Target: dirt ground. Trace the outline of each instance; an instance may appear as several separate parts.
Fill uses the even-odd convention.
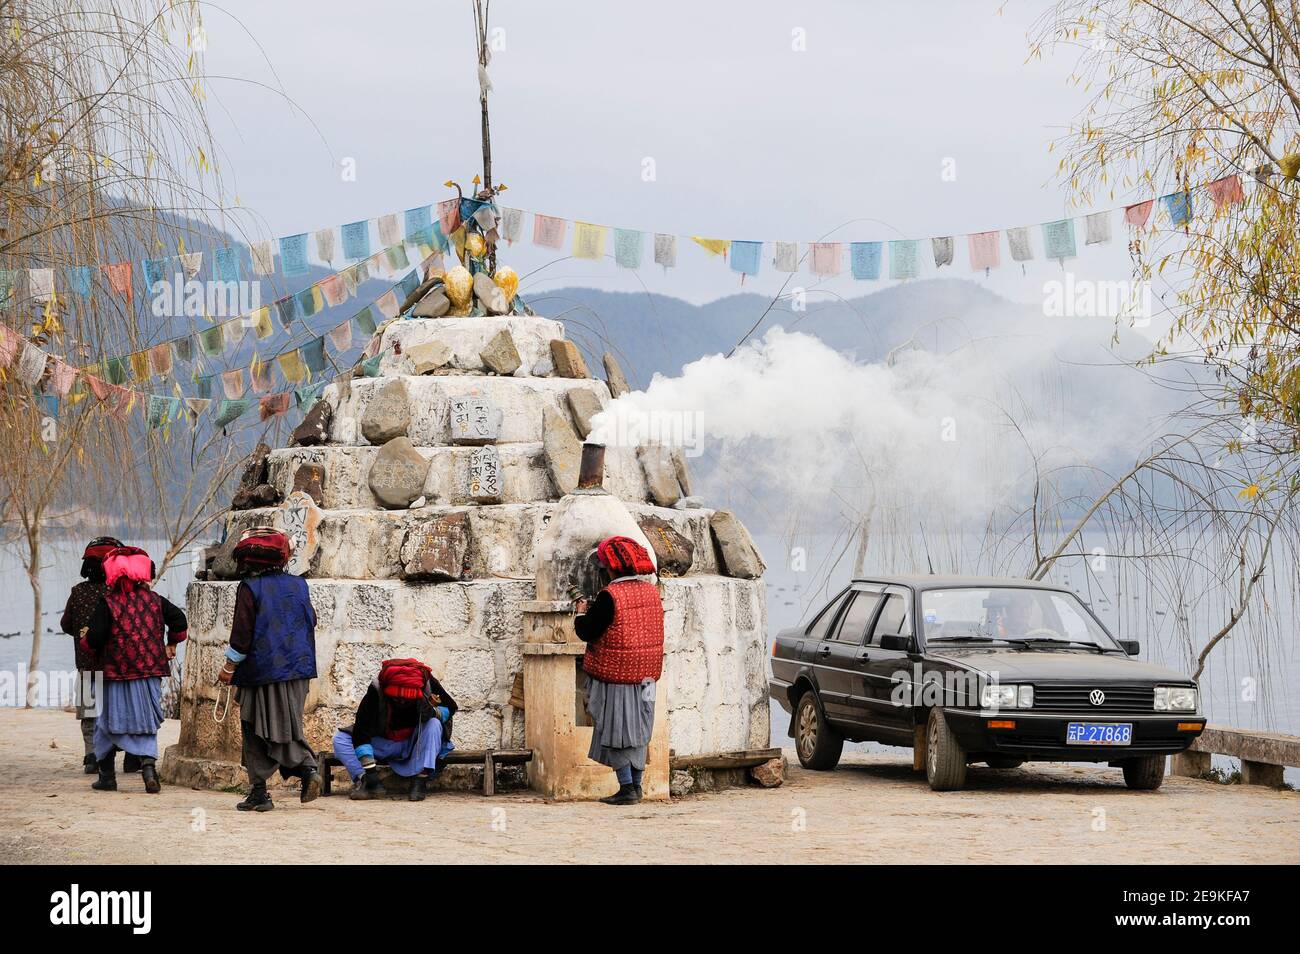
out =
[[[1300,863],[1300,793],[1170,777],[1159,792],[1129,792],[1115,770],[1038,764],[1007,772],[972,766],[967,791],[935,794],[910,769],[909,755],[851,756],[833,774],[802,771],[795,762],[782,788],[746,788],[627,808],[585,803],[550,803],[522,792],[486,798],[474,794],[436,793],[422,804],[398,800],[354,803],[340,794],[303,806],[288,792],[276,796],[276,810],[266,814],[236,813],[235,794],[164,787],[162,794],[146,795],[138,775],[120,775],[118,793],[94,792],[80,769],[81,745],[77,721],[65,712],[0,709],[0,863],[349,863],[447,861],[465,863],[662,862],[784,862],[1281,863]],[[170,720],[159,735],[162,746],[175,742],[179,723]]]

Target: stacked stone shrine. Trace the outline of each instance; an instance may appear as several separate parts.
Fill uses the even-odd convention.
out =
[[[556,568],[587,559],[596,526],[572,506],[592,418],[627,386],[615,360],[605,355],[606,380],[595,380],[559,321],[528,315],[396,319],[379,330],[379,374],[330,384],[296,430],[290,447],[255,452],[225,523],[224,543],[213,547],[187,595],[190,624],[181,692],[181,735],[162,760],[169,781],[203,787],[243,785],[238,707],[220,723],[213,717],[217,675],[228,642],[237,585],[232,546],[249,527],[283,528],[295,545],[290,570],[306,577],[317,618],[318,677],[312,682],[304,716],[310,742],[327,749],[335,729],[352,721],[361,695],[387,657],[415,657],[427,662],[459,704],[452,741],[461,749],[535,749],[529,784],[553,798],[589,798],[615,790],[612,773],[574,756],[577,785],[549,782],[546,761],[554,733],[586,724],[577,654],[566,653],[560,678],[550,669],[548,691],[530,707],[526,641],[536,638],[538,609],[569,613]],[[598,479],[614,523],[640,535],[655,556],[665,611],[666,643],[652,756],[704,756],[767,747],[769,728],[763,563],[747,532],[731,512],[693,505],[684,455],[659,446],[607,447]],[[449,767],[438,784],[467,788],[477,783],[468,768]],[[665,771],[655,771],[649,794],[667,797]],[[566,532],[551,522],[573,509]]]

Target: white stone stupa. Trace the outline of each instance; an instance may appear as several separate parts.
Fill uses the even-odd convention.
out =
[[[485,314],[460,317],[399,317],[379,329],[379,375],[330,384],[294,435],[294,446],[256,453],[225,522],[225,542],[213,550],[203,576],[188,587],[189,633],[181,694],[181,737],[164,756],[164,776],[175,782],[204,786],[243,785],[237,705],[222,723],[214,720],[215,680],[229,637],[236,587],[230,550],[245,528],[281,526],[296,544],[290,570],[306,576],[317,616],[318,669],[305,709],[310,742],[326,749],[336,728],[353,720],[356,704],[385,657],[416,657],[427,662],[459,703],[452,740],[462,749],[524,748],[528,701],[522,689],[524,606],[537,598],[538,561],[555,558],[538,550],[562,498],[576,489],[582,445],[596,413],[627,387],[616,361],[605,355],[605,380],[594,379],[561,322],[528,314]],[[760,749],[770,742],[762,560],[744,528],[731,513],[688,505],[689,481],[680,451],[610,446],[604,456],[603,489],[623,504],[655,552],[666,613],[666,653],[658,719],[666,721],[668,744],[677,757]],[[433,308],[415,305],[411,312],[446,311],[442,299]]]

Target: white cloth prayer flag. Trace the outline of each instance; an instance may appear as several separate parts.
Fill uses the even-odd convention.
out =
[[[788,272],[794,272],[798,270],[798,244],[794,242],[776,242],[774,253],[774,267],[777,271]]]

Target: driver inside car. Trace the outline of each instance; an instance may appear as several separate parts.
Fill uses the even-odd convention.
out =
[[[1015,594],[1010,597],[998,622],[998,634],[1002,637],[1027,635],[1030,631],[1033,606],[1032,600],[1029,596],[1021,594]]]

